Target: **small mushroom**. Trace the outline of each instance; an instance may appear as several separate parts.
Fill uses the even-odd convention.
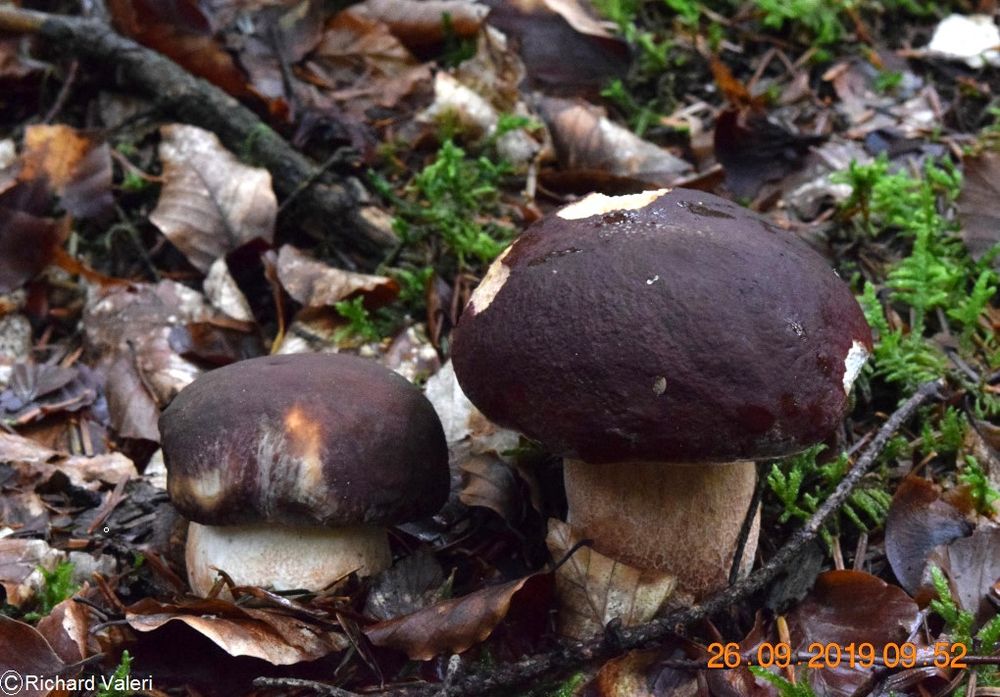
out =
[[[385,527],[433,514],[443,505],[448,493],[447,451],[442,426],[430,402],[407,380],[371,361],[348,355],[296,354],[249,359],[206,373],[180,392],[164,412],[159,422],[171,501],[190,523],[186,552],[189,581],[196,594],[205,595],[215,582],[215,569],[224,570],[239,585],[269,586],[279,590],[302,589],[317,590],[351,572],[371,576],[392,563]]]
[[[698,597],[724,587],[755,484],[753,460],[794,454],[832,434],[845,413],[852,384],[872,348],[871,332],[852,293],[820,255],[791,234],[732,202],[698,191],[664,189],[616,197],[593,194],[542,219],[522,234],[492,265],[467,305],[453,336],[453,363],[461,387],[490,420],[517,430],[564,457],[569,523],[601,553],[640,568],[668,571],[678,577],[679,587]],[[744,566],[752,561],[756,546],[756,526],[745,549]]]

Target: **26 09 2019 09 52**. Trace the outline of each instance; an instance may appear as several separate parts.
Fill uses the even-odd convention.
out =
[[[900,668],[908,669],[921,665],[932,665],[939,668],[963,669],[969,667],[963,660],[969,650],[963,643],[937,642],[932,646],[919,647],[911,642],[878,645],[868,642],[852,642],[847,644],[815,642],[808,644],[804,650],[796,651],[787,643],[764,642],[753,648],[745,650],[736,643],[715,642],[707,646],[709,655],[707,669],[728,669],[754,665],[766,668],[773,667],[784,668],[794,665],[806,665],[809,669],[856,668],[864,669],[873,667]]]

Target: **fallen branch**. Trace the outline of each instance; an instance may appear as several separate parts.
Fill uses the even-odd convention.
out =
[[[936,395],[942,384],[938,381],[926,383],[890,416],[835,490],[810,518],[763,567],[702,604],[674,612],[643,625],[616,630],[613,642],[602,634],[585,641],[565,642],[552,651],[528,657],[514,663],[492,665],[486,670],[477,670],[456,677],[448,684],[425,684],[403,687],[381,693],[410,697],[458,697],[466,695],[483,695],[498,689],[516,687],[541,678],[550,679],[587,664],[607,659],[633,649],[642,648],[659,642],[671,635],[683,633],[684,629],[701,620],[715,615],[760,591],[793,562],[806,547],[814,541],[827,521],[845,502],[859,482],[872,468],[887,442],[924,402]]]
[[[297,194],[296,214],[322,228],[322,234],[333,237],[343,253],[356,255],[369,265],[379,260],[384,252],[398,242],[378,209],[360,201],[363,191],[359,185],[337,180],[331,176],[321,176],[304,191],[298,192],[300,186],[314,178],[319,168],[235,99],[208,82],[192,75],[166,57],[118,34],[106,24],[97,20],[24,10],[8,5],[0,5],[0,33],[35,35],[47,41],[52,48],[114,67],[114,74],[149,96],[157,107],[172,118],[213,131],[228,148],[267,168],[272,176],[276,192],[283,198]]]

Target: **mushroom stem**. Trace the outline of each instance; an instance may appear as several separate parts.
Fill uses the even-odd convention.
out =
[[[237,585],[269,586],[278,591],[296,589],[319,590],[353,571],[362,576],[372,575],[391,566],[391,557],[386,530],[380,527],[359,525],[328,528],[317,526],[292,526],[268,523],[228,526],[206,526],[191,521],[188,531],[186,557],[189,582],[195,595],[206,596],[217,578],[216,569],[224,570]]]
[[[755,463],[747,461],[719,464],[622,463],[593,465],[577,460],[566,460],[564,470],[569,522],[579,537],[592,539],[596,550],[604,555],[639,568],[666,571],[678,576],[678,588],[700,598],[726,586],[740,531],[753,495],[756,477]],[[741,565],[744,572],[748,571],[755,555],[759,526],[758,513],[745,546]]]

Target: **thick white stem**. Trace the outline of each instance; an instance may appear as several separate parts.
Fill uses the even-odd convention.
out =
[[[700,598],[726,586],[739,533],[752,498],[756,477],[755,464],[745,461],[723,464],[624,463],[593,465],[574,460],[566,460],[564,474],[569,509],[568,521],[580,537],[593,539],[596,550],[607,556],[639,568],[666,571],[678,577],[678,588]],[[759,526],[759,514],[750,532],[741,562],[744,571],[750,570],[756,549]]]
[[[319,590],[354,570],[361,576],[372,575],[391,566],[391,554],[385,529],[372,526],[350,526],[334,528],[311,526],[289,526],[270,523],[234,526],[206,526],[191,522],[188,530],[186,557],[189,582],[196,595],[205,596],[215,582],[217,568],[225,571],[237,585],[250,585],[270,587],[276,590],[306,589]]]

